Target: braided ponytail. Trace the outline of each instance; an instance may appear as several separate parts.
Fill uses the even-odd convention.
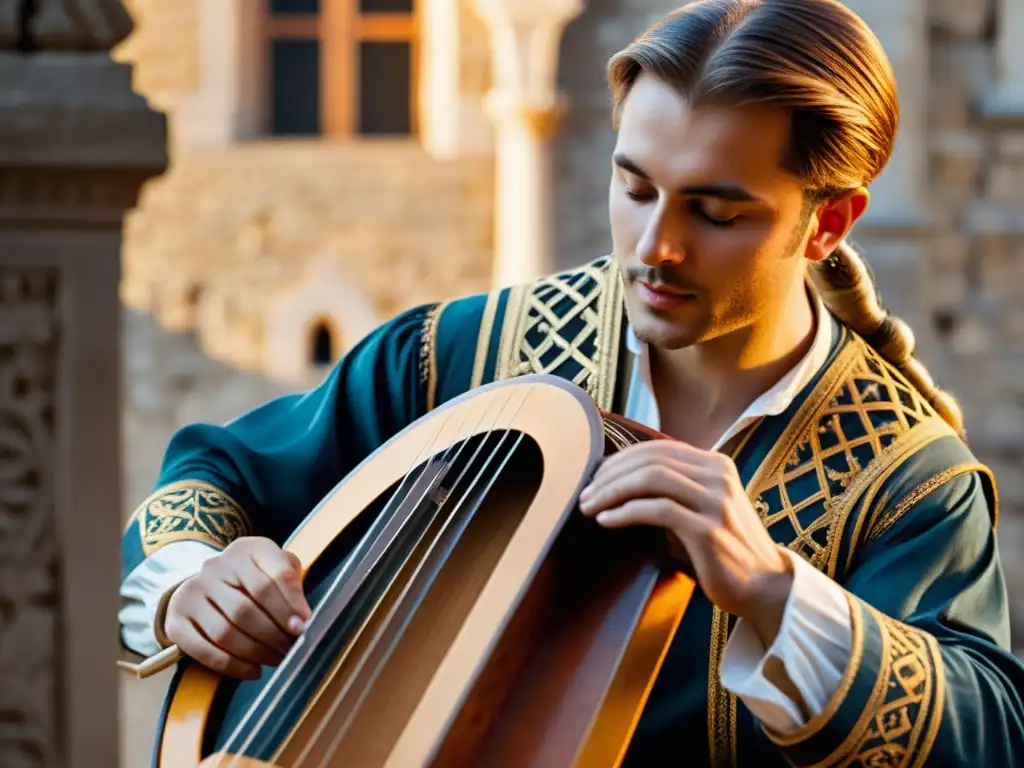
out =
[[[915,341],[913,331],[905,321],[888,313],[881,303],[870,268],[853,247],[844,241],[828,260],[810,263],[810,278],[827,308],[842,322],[863,338],[875,351],[896,368],[939,414],[961,437],[965,436],[962,412],[954,396],[938,387],[923,364],[914,357]]]

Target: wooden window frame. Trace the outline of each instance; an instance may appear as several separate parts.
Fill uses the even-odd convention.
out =
[[[263,46],[266,51],[272,40],[295,39],[318,39],[320,44],[320,135],[329,138],[351,138],[360,136],[357,129],[359,120],[358,105],[359,62],[358,45],[364,42],[407,42],[410,47],[410,136],[418,134],[418,117],[417,100],[419,77],[418,49],[420,40],[418,0],[414,0],[411,13],[360,13],[358,9],[359,0],[322,0],[319,14],[297,14],[275,15],[267,8],[263,15]],[[272,93],[273,83],[269,82],[268,93]]]

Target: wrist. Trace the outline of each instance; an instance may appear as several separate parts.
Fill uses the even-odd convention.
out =
[[[165,624],[172,597],[177,593],[178,589],[192,577],[192,575],[171,586],[163,592],[158,603],[154,618],[153,628],[155,637],[161,648],[167,648],[175,643],[166,636]]]
[[[780,630],[788,601],[791,593],[794,580],[793,566],[790,559],[780,552],[781,570],[770,573],[762,578],[756,588],[751,610],[745,618],[754,630],[765,649],[771,648]]]

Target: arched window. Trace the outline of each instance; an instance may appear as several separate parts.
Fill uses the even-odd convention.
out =
[[[322,319],[313,324],[310,341],[310,361],[314,366],[321,367],[329,366],[334,363],[336,351],[336,340],[328,323]]]
[[[269,55],[270,99],[268,114],[271,135],[319,135],[339,137],[378,135],[408,135],[416,133],[415,91],[417,27],[414,7],[417,0],[270,0],[264,26]]]

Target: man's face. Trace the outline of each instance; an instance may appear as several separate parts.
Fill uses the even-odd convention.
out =
[[[677,349],[718,337],[751,325],[787,301],[803,273],[803,252],[808,237],[801,182],[781,167],[791,128],[786,113],[770,108],[690,107],[680,94],[654,77],[640,76],[623,105],[610,187],[610,219],[614,251],[624,278],[628,311],[634,330],[641,339],[661,348]]]

